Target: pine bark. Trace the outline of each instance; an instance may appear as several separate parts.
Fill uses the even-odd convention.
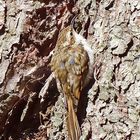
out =
[[[52,77],[49,63],[51,58],[51,54],[56,43],[58,36],[60,30],[69,25],[74,16],[78,14],[75,27],[79,33],[85,37],[94,51],[94,72],[93,77],[89,85],[84,89],[79,103],[78,116],[82,133],[81,140],[119,140],[126,139],[131,140],[140,138],[140,51],[140,0],[63,0],[20,0],[16,1],[12,0],[0,0],[0,139],[33,139],[37,140],[42,139],[58,140],[67,139],[66,112],[67,108],[63,94],[58,92],[55,79]]]

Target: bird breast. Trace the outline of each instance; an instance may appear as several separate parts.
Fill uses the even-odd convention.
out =
[[[90,46],[86,39],[82,36],[79,34],[77,34],[74,30],[73,33],[77,44],[82,44],[80,46],[84,48],[84,49],[87,53],[89,58],[89,62],[88,63],[89,69],[88,73],[84,82],[84,86],[86,86],[89,82],[92,77],[93,73],[93,69],[94,59],[94,55],[93,51]]]

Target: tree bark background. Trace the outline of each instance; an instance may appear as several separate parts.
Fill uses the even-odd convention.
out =
[[[91,46],[94,50],[94,77],[88,87],[84,90],[79,104],[78,115],[82,133],[81,140],[91,139],[92,140],[139,140],[140,138],[140,0],[134,0],[61,0],[0,0],[0,139],[41,139],[47,139],[56,140],[68,139],[67,135],[66,118],[66,106],[64,102],[63,94],[58,93],[55,80],[52,79],[49,64],[51,57],[51,52],[55,46],[59,31],[68,25],[74,16],[79,12],[77,23],[77,27],[82,35],[86,37]]]

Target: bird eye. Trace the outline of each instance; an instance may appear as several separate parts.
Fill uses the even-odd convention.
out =
[[[71,37],[72,36],[72,32],[70,32]]]

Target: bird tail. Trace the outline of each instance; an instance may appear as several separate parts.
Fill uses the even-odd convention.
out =
[[[78,121],[77,116],[74,110],[74,106],[73,101],[71,97],[68,97],[67,103],[68,105],[68,116],[67,121],[68,131],[70,139],[71,140],[79,140],[81,135],[81,133]]]

